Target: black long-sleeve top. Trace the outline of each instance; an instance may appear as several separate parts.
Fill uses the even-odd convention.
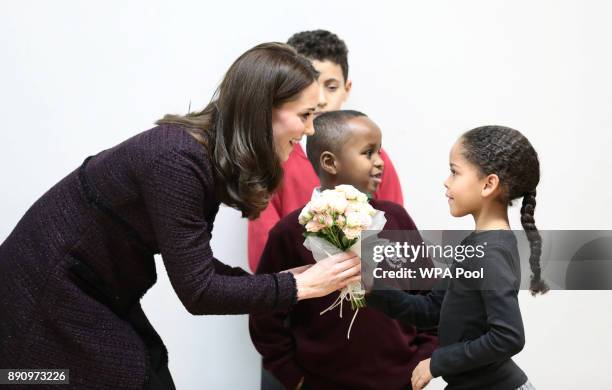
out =
[[[375,290],[367,298],[368,305],[408,324],[426,328],[438,325],[438,331],[440,347],[433,352],[429,366],[433,377],[442,376],[448,384],[447,390],[481,389],[511,390],[519,387],[528,380],[525,374],[510,358],[521,351],[525,342],[524,330],[517,296],[520,284],[520,264],[516,238],[511,231],[496,230],[473,233],[462,241],[462,245],[485,245],[485,258],[465,260],[461,263],[454,261],[450,272],[455,277],[458,266],[468,270],[483,270],[483,279],[445,278],[437,288],[427,295],[411,295],[399,290]]]

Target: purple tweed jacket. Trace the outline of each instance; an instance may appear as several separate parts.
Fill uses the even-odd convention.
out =
[[[162,125],[139,134],[116,146],[92,157],[44,194],[26,213],[0,248],[0,368],[70,368],[70,388],[113,389],[139,389],[147,382],[151,361],[143,337],[136,332],[129,318],[138,317],[138,322],[148,323],[139,305],[140,298],[157,281],[153,254],[161,253],[172,286],[186,309],[193,314],[246,314],[289,308],[296,299],[295,281],[291,273],[256,275],[223,264],[214,258],[210,245],[212,226],[220,204],[215,195],[213,169],[207,151],[180,126]]]

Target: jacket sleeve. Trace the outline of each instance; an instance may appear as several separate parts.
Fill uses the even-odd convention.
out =
[[[385,150],[381,150],[381,157],[384,162],[384,167],[380,185],[374,196],[375,199],[382,200],[387,200],[399,204],[403,206],[404,200],[400,181],[394,166]]]
[[[279,310],[274,312],[253,314],[249,315],[249,330],[253,344],[263,358],[263,365],[289,389],[294,389],[304,375],[300,367],[295,360],[296,343],[289,322],[289,310]],[[296,258],[295,247],[298,243],[292,242],[290,234],[283,234],[282,228],[278,225],[270,231],[270,235],[262,255],[257,272],[262,273],[277,272],[294,266],[289,259]]]
[[[215,272],[220,275],[235,276],[241,276],[250,275],[248,272],[239,267],[232,267],[228,265],[223,263],[217,259],[213,257],[213,261]]]
[[[215,260],[210,246],[211,234],[206,217],[217,204],[215,199],[212,171],[206,155],[184,150],[169,150],[158,156],[139,183],[144,201],[171,284],[186,309],[193,314],[243,314],[289,307],[295,302],[296,292],[295,278],[290,273],[278,274],[252,275],[242,273]]]
[[[511,266],[510,255],[503,250],[491,247],[487,248],[487,257],[480,262],[484,267],[485,276],[479,289],[485,309],[488,327],[488,331],[476,339],[456,343],[440,348],[433,353],[430,366],[433,377],[457,374],[466,371],[500,360],[506,360],[521,351],[525,342],[523,325],[518,300],[518,292],[515,286],[516,278]]]

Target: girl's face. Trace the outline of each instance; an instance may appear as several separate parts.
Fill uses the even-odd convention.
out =
[[[302,91],[297,99],[285,103],[279,107],[272,110],[272,128],[276,152],[283,163],[287,160],[294,146],[299,143],[303,135],[314,135],[313,118],[313,114],[317,106],[319,95],[319,86],[317,82],[313,82],[309,87]]]
[[[462,154],[463,148],[461,138],[453,146],[450,152],[450,167],[451,173],[449,177],[445,180],[444,185],[447,189],[446,194],[448,201],[451,215],[455,217],[461,217],[469,214],[473,214],[479,210],[483,202],[482,194],[486,184],[486,177],[481,178],[477,167],[467,161]]]

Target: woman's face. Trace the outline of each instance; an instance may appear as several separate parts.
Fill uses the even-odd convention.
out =
[[[482,203],[481,193],[484,186],[484,179],[480,178],[478,170],[474,165],[468,162],[462,154],[463,150],[462,140],[460,138],[452,147],[449,160],[451,175],[445,180],[444,185],[447,189],[446,194],[448,201],[451,215],[455,217],[461,217],[476,212],[480,207]]]
[[[272,113],[272,128],[276,151],[279,157],[283,162],[287,160],[294,146],[299,143],[303,135],[314,135],[313,118],[313,114],[317,106],[319,95],[319,86],[317,82],[313,82],[309,87],[302,91],[297,99],[286,103],[277,108],[273,108]]]

